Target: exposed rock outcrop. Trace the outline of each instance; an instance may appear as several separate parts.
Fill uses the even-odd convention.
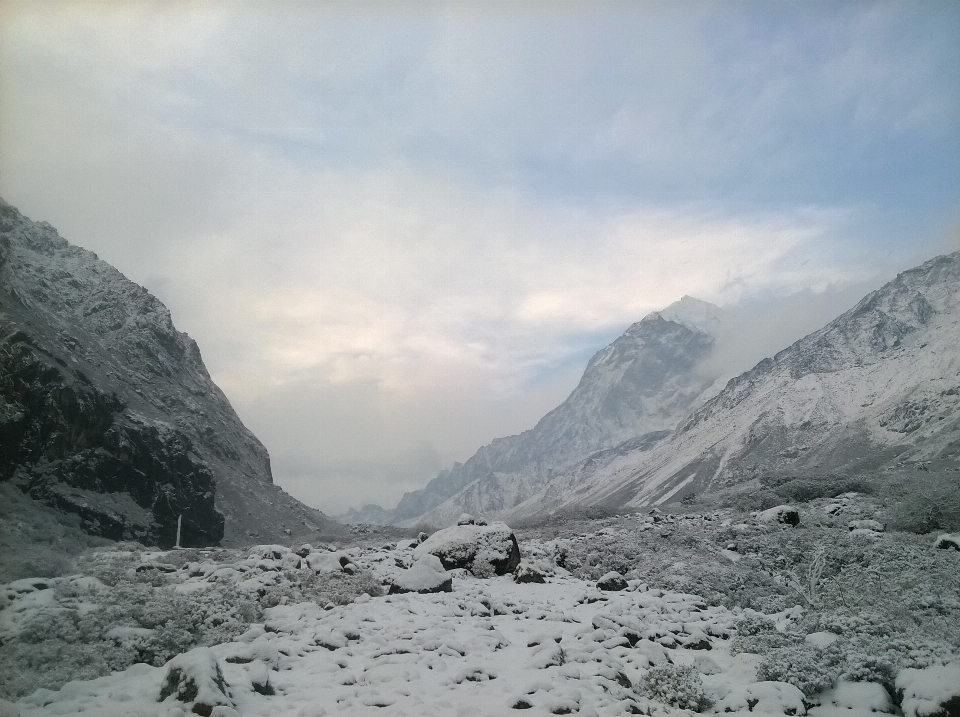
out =
[[[113,539],[129,538],[166,546],[175,542],[178,517],[182,516],[181,543],[186,546],[251,542],[251,538],[289,541],[291,535],[308,535],[338,526],[317,511],[302,505],[273,485],[268,452],[240,420],[207,372],[195,341],[174,328],[169,312],[160,301],[91,252],[69,244],[48,224],[33,222],[0,199],[0,480],[12,481],[34,499],[79,516],[86,531]]]

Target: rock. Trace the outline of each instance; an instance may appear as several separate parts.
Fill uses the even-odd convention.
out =
[[[308,555],[305,559],[306,565],[316,573],[331,573],[340,572],[343,570],[338,554],[330,552],[320,553],[315,552]]]
[[[192,712],[206,717],[210,717],[215,707],[220,706],[231,708],[235,707],[227,695],[227,688],[222,671],[212,651],[206,647],[201,647],[175,657],[167,663],[166,673],[162,683],[158,701],[162,702],[172,696],[177,700],[191,707]]]
[[[838,634],[828,631],[822,631],[818,632],[810,633],[805,636],[805,642],[819,649],[825,648],[837,641],[840,638]]]
[[[757,520],[763,523],[779,523],[797,526],[800,522],[800,518],[798,510],[792,506],[786,505],[780,505],[758,513]]]
[[[476,521],[472,515],[466,513],[462,513],[458,519],[457,526],[471,525],[475,525]]]
[[[410,568],[402,573],[394,581],[388,594],[415,592],[423,594],[429,593],[452,592],[452,576],[448,574],[439,558],[431,554],[425,554],[418,558]]]
[[[475,575],[484,576],[489,574],[504,575],[513,572],[520,563],[520,550],[514,534],[506,524],[497,522],[488,526],[470,525],[457,526],[438,531],[415,549],[414,558],[427,554],[437,555],[446,570],[461,568],[466,569]]]
[[[859,530],[869,530],[877,532],[882,532],[885,530],[885,526],[877,520],[853,520],[848,523],[848,528],[850,531]]]
[[[960,662],[944,665],[936,665],[921,669],[904,669],[899,672],[895,681],[895,688],[900,701],[904,717],[957,717],[960,713]]]
[[[628,585],[627,581],[617,571],[611,571],[601,577],[596,584],[598,589],[605,591],[621,591],[627,589]]]
[[[426,532],[420,531],[417,538],[417,544],[422,543],[426,541],[429,537],[429,536]]]
[[[960,535],[940,534],[937,537],[934,543],[934,547],[940,549],[952,549],[960,551]]]
[[[513,574],[515,582],[520,583],[545,583],[544,575],[532,565],[521,562],[516,569]]]
[[[295,552],[298,556],[302,558],[306,558],[313,551],[313,547],[307,543],[303,543]]]

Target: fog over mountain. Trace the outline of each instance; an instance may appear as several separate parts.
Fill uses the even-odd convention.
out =
[[[748,481],[763,474],[876,471],[902,460],[953,460],[960,456],[960,404],[952,398],[960,389],[955,347],[959,344],[957,306],[960,293],[960,252],[906,271],[826,326],[735,377],[721,374],[749,356],[750,348],[736,352],[735,345],[763,324],[743,319],[735,323],[716,306],[688,297],[644,318],[591,359],[578,386],[566,401],[523,434],[493,441],[464,463],[442,473],[421,491],[406,494],[392,512],[375,505],[342,516],[349,521],[446,524],[463,512],[515,519],[592,506],[619,508],[657,503]]]

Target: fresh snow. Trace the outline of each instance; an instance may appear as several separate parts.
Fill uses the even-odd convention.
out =
[[[450,578],[453,592],[429,594],[410,592],[373,598],[365,594],[346,605],[281,604],[264,611],[263,621],[230,642],[191,650],[158,667],[141,664],[96,680],[70,682],[59,690],[40,689],[4,710],[22,717],[83,714],[92,717],[181,717],[192,712],[223,717],[284,716],[299,717],[383,715],[493,717],[528,708],[531,715],[690,714],[665,704],[646,682],[655,674],[685,674],[702,685],[703,712],[857,717],[895,712],[881,684],[841,682],[811,701],[792,685],[757,679],[758,654],[731,654],[730,641],[739,619],[761,613],[709,605],[697,595],[653,589],[634,579],[623,590],[604,592],[594,583],[575,578],[546,557],[556,552],[556,541],[528,540],[522,549],[545,574],[545,582],[516,583],[510,574],[481,579],[462,569],[446,572],[437,558],[410,540],[379,547],[351,548],[340,553],[385,583],[401,584],[421,571]],[[210,561],[189,563],[169,576],[184,594],[213,581],[234,582],[239,589],[257,589],[251,581],[283,580],[283,566],[295,553],[280,546],[259,546],[231,567]],[[920,670],[902,670],[897,680],[907,717],[926,717],[934,705],[958,693],[960,667],[957,663]],[[76,577],[12,582],[4,591],[8,602],[1,614],[9,631],[49,601],[58,583],[85,580]],[[799,607],[767,616],[778,630],[787,630],[803,616]],[[807,636],[817,647],[830,645],[836,635],[817,633]],[[297,570],[313,570],[306,559]],[[160,557],[146,554],[145,565]]]

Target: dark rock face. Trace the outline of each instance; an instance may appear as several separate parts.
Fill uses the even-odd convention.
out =
[[[286,528],[304,535],[329,525],[328,518],[298,503],[272,485],[268,452],[240,421],[222,392],[210,379],[194,340],[174,328],[168,310],[155,298],[92,253],[66,243],[49,224],[32,222],[0,199],[0,480],[11,481],[33,498],[65,512],[77,513],[86,531],[112,539],[134,539],[167,547],[175,542],[178,516],[182,516],[181,545],[242,544],[247,534],[258,539],[290,540]]]

